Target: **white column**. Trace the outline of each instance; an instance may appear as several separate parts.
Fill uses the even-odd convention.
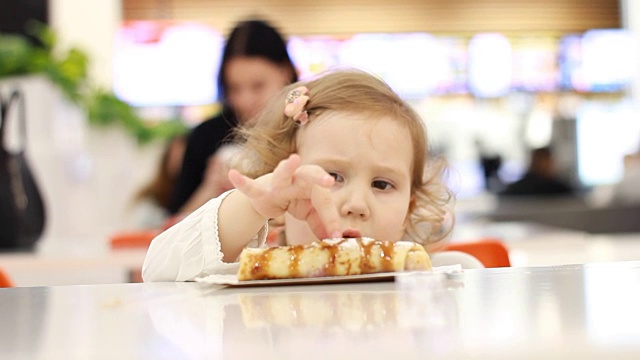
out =
[[[66,49],[72,46],[80,48],[90,56],[90,67],[89,71],[90,77],[95,84],[111,89],[112,85],[112,77],[113,42],[115,33],[122,20],[122,6],[120,0],[49,0],[49,22],[58,34],[61,48]]]

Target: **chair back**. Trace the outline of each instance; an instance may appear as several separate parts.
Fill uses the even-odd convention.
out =
[[[15,286],[11,279],[9,277],[7,273],[1,268],[0,269],[0,288],[6,288],[13,287]]]
[[[134,249],[147,250],[152,240],[161,232],[158,230],[139,230],[137,231],[123,231],[113,234],[109,239],[109,244],[111,249],[116,251],[121,250]],[[143,282],[141,265],[140,268],[130,270],[129,275],[129,282],[136,283]]]
[[[478,241],[455,243],[447,244],[443,250],[448,251],[458,251],[470,254],[478,259],[486,268],[501,267],[511,267],[508,250],[502,241],[495,239],[483,239]]]
[[[144,249],[148,248],[151,242],[160,232],[156,230],[142,230],[140,231],[124,231],[113,234],[109,239],[110,246],[112,250],[123,249]]]

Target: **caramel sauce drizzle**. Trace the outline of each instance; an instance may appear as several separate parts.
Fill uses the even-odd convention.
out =
[[[393,264],[394,243],[387,241],[380,241],[376,240],[365,243],[361,237],[355,239],[360,249],[360,261],[359,265],[360,271],[354,272],[351,263],[348,264],[347,274],[352,274],[356,273],[365,274],[379,272],[390,272],[394,271]],[[348,240],[346,238],[332,244],[321,242],[308,245],[299,245],[291,246],[287,249],[289,256],[288,277],[293,278],[298,278],[308,276],[310,274],[300,274],[300,266],[301,256],[305,249],[314,246],[320,246],[322,250],[325,250],[329,252],[328,262],[323,266],[322,272],[313,276],[333,276],[337,275],[337,268],[338,254],[340,250],[340,246]],[[252,278],[257,280],[273,278],[270,272],[270,265],[273,251],[278,247],[265,248],[261,254],[256,256],[251,271]],[[381,268],[377,268],[371,259],[375,256],[380,258],[381,262]]]
[[[269,265],[270,263],[272,252],[277,248],[272,247],[264,250],[260,255],[256,256],[254,263],[251,269],[252,278],[258,280],[271,278],[269,269],[270,269]]]
[[[324,266],[323,271],[324,269],[324,273],[319,276],[334,276],[340,274],[336,274],[336,267],[337,257],[340,245],[347,241],[347,239],[343,239],[334,244],[329,244],[325,242],[320,242],[322,249],[329,251],[329,260]]]
[[[390,272],[394,271],[393,264],[393,255],[395,250],[394,243],[390,241],[384,241],[380,244],[382,251],[381,255],[382,257],[382,268],[383,272]]]
[[[394,243],[387,241],[377,241],[379,240],[369,241],[366,245],[360,237],[356,239],[360,247],[361,251],[360,267],[362,275],[363,274],[378,272],[390,272],[394,270],[392,260],[394,249]],[[379,256],[381,259],[381,269],[377,269],[375,265],[372,261],[372,256]],[[379,253],[374,253],[374,247],[377,245],[380,251]]]

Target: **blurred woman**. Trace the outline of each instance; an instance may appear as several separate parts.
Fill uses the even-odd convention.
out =
[[[252,20],[238,23],[229,35],[224,50],[218,79],[219,99],[222,105],[222,113],[205,121],[192,130],[188,138],[181,170],[178,176],[170,202],[169,210],[179,218],[189,214],[209,200],[232,188],[227,176],[226,158],[230,151],[222,149],[232,141],[231,135],[236,127],[249,121],[271,97],[277,94],[284,86],[297,81],[297,74],[288,54],[285,41],[278,31],[264,21]]]

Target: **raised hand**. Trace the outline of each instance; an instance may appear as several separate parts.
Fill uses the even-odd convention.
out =
[[[296,218],[307,222],[314,233],[318,238],[335,237],[340,236],[340,221],[338,211],[334,203],[329,189],[334,183],[334,178],[318,165],[301,165],[301,160],[297,154],[293,154],[287,159],[281,161],[273,172],[260,177],[254,180],[244,176],[234,169],[229,172],[229,180],[238,190],[248,197],[252,205],[257,212],[266,218],[274,218],[282,215],[287,212]]]

